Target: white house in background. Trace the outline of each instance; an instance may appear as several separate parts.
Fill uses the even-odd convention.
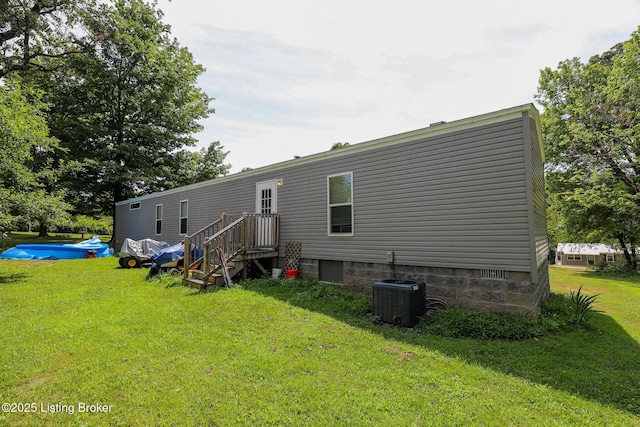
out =
[[[602,244],[576,243],[558,243],[556,253],[556,264],[560,265],[581,266],[596,265],[602,258],[609,262],[613,262],[621,256],[623,252],[610,246]]]

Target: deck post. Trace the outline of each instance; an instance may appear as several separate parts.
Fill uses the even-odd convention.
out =
[[[276,249],[279,245],[279,227],[278,216],[274,214],[272,214],[272,241],[271,239],[273,249]]]
[[[183,268],[183,277],[184,279],[188,279],[189,275],[189,267],[191,263],[191,259],[190,242],[191,241],[190,236],[186,235],[185,234],[184,241],[184,245]]]
[[[203,265],[202,270],[205,275],[209,274],[211,270],[211,260],[210,255],[211,253],[210,242],[208,242],[204,244],[203,251],[204,251],[203,256]]]
[[[239,245],[243,248],[243,255],[246,254],[246,250],[247,224],[248,212],[243,212],[242,214],[243,218],[241,232],[241,245]],[[248,262],[245,260],[243,260],[243,265],[241,273],[241,277],[243,281],[247,279],[247,274]]]
[[[229,224],[229,215],[225,213],[222,213],[221,218],[221,229],[225,229]],[[227,253],[226,240],[225,235],[220,235],[219,245],[223,252]]]
[[[241,247],[246,247],[246,223],[248,215],[248,213],[247,212],[243,212],[242,217],[243,215],[244,220],[242,223],[241,243]]]

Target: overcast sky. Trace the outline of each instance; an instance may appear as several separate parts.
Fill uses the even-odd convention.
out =
[[[229,153],[226,161],[232,164],[232,173],[247,167],[255,168],[306,155],[328,150],[336,142],[356,143],[424,127],[441,120],[450,121],[533,102],[540,70],[572,57],[587,59],[630,37],[640,24],[640,0],[538,0],[534,1],[494,0],[473,1],[451,0],[435,2],[415,0],[376,1],[344,0],[261,0],[159,0],[158,7],[165,13],[164,22],[171,25],[173,34],[207,70],[198,83],[214,101],[215,114],[203,121],[204,131],[197,135],[201,147],[218,140]]]

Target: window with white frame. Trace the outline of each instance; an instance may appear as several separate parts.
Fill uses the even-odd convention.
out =
[[[353,186],[353,172],[331,175],[327,177],[327,195],[328,207],[327,211],[328,217],[328,235],[335,235],[352,236],[354,232]]]
[[[567,260],[572,261],[581,261],[582,259],[582,255],[578,254],[567,254]]]
[[[615,254],[609,253],[607,253],[606,256],[606,261],[609,262],[615,262]]]
[[[163,206],[162,204],[158,204],[157,206],[156,204],[156,223],[155,234],[157,235],[161,235],[162,233],[162,224],[163,210]]]
[[[141,208],[141,203],[139,202],[132,202],[134,203],[130,203],[129,208],[130,206],[130,210],[136,210]]]
[[[188,201],[186,200],[180,202],[180,217],[179,234],[185,234],[187,233],[188,221]]]

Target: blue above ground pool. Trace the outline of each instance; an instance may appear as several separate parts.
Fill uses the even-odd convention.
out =
[[[77,243],[62,243],[40,244],[20,244],[3,252],[0,256],[0,259],[20,259],[43,260],[72,259],[100,257],[106,257],[113,254],[113,249],[109,248],[107,244],[101,242],[100,238],[96,236],[88,240]]]

